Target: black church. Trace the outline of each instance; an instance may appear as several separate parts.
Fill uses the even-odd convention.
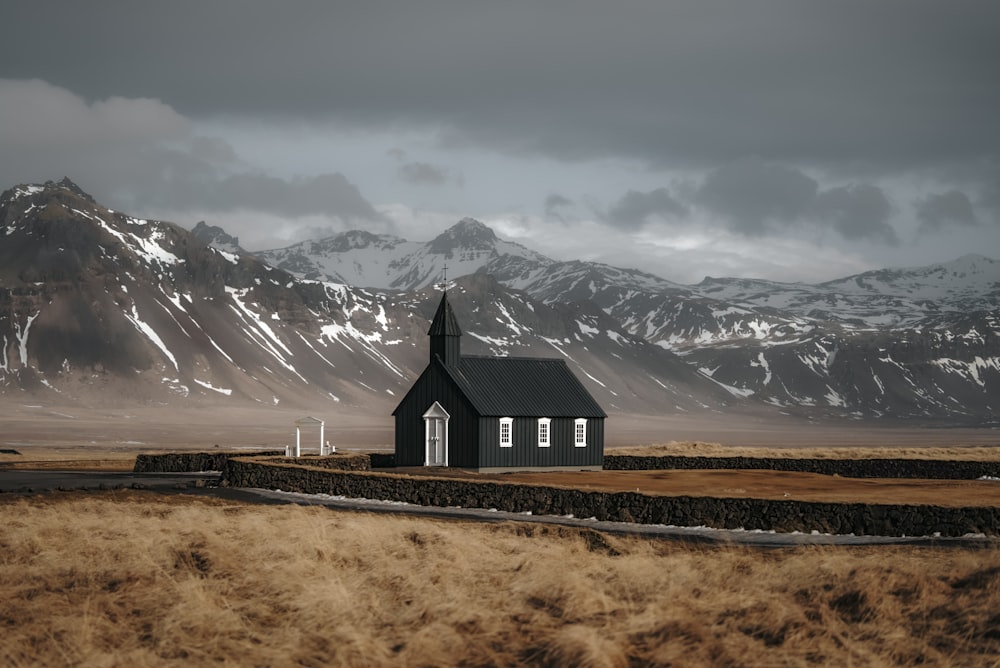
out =
[[[445,291],[429,330],[430,362],[392,414],[395,418],[395,457],[397,466],[448,466],[484,472],[539,469],[599,470],[603,465],[605,413],[562,359],[462,356],[460,352],[461,331]]]

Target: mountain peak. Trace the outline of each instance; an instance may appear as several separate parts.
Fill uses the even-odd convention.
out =
[[[470,217],[466,217],[440,234],[440,235],[430,242],[430,249],[431,253],[446,254],[456,249],[479,250],[492,250],[499,239],[490,227]]]
[[[1,195],[3,200],[12,200],[17,198],[42,194],[49,197],[56,196],[61,192],[68,192],[75,197],[82,199],[92,204],[97,204],[92,197],[66,176],[60,181],[56,182],[51,180],[47,181],[42,184],[21,184],[6,191]]]
[[[203,221],[199,221],[192,230],[192,234],[198,239],[207,245],[223,251],[241,254],[245,251],[239,246],[239,237],[230,235],[221,227],[208,225]]]
[[[86,192],[66,176],[64,176],[59,182],[47,181],[44,185],[45,189],[54,188],[58,188],[70,191],[72,193],[92,203],[96,203],[92,196]]]

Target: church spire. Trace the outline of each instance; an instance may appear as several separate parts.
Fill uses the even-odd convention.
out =
[[[457,366],[460,355],[460,343],[461,331],[456,318],[447,297],[447,292],[444,291],[428,333],[430,337],[430,359],[433,363],[434,357],[439,357],[446,366]]]

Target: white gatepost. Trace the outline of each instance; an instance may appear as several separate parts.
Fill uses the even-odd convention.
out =
[[[301,457],[302,450],[301,441],[301,427],[307,425],[311,426],[316,424],[319,428],[319,455],[325,454],[324,447],[325,422],[318,418],[310,416],[306,416],[295,421],[295,440],[294,455],[296,458]]]

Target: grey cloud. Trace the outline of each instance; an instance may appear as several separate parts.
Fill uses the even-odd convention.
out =
[[[688,208],[676,200],[666,188],[659,188],[648,192],[642,192],[631,190],[609,208],[605,216],[606,220],[618,226],[633,228],[641,227],[650,216],[658,216],[662,218],[678,218],[688,214]]]
[[[222,165],[227,164],[233,164],[239,162],[237,154],[234,148],[227,142],[219,138],[211,137],[196,137],[191,142],[191,152],[194,157],[213,163]]]
[[[564,220],[563,216],[559,213],[559,209],[573,206],[573,201],[557,193],[551,193],[545,198],[544,209],[546,217],[556,219],[562,221]]]
[[[148,99],[112,98],[89,103],[68,90],[44,82],[0,80],[0,156],[0,178],[6,186],[26,181],[41,181],[69,176],[104,203],[123,209],[161,207],[176,211],[255,209],[285,216],[323,215],[348,220],[382,220],[381,216],[348,179],[341,173],[286,179],[248,170],[228,143],[217,138],[192,136],[190,122],[164,103]]]
[[[822,189],[817,181],[797,169],[756,159],[730,163],[709,173],[693,196],[695,201],[708,210],[722,217],[729,228],[750,236],[761,236],[785,228],[815,223],[828,224],[845,239],[856,241],[865,239],[893,245],[898,243],[896,232],[888,222],[893,208],[882,189],[872,184],[858,184]]]
[[[816,196],[815,207],[818,216],[831,222],[834,228],[845,238],[851,240],[861,240],[866,239],[894,245],[899,242],[894,228],[887,222],[893,207],[881,188],[868,184],[855,184],[822,191]]]
[[[1000,62],[1000,4],[965,0],[944,4],[934,0],[852,0],[815,4],[784,0],[608,3],[595,0],[484,4],[445,0],[411,3],[298,1],[292,9],[266,0],[176,0],[170,3],[123,3],[112,0],[70,3],[41,0],[8,0],[4,8],[4,25],[15,26],[0,43],[0,77],[38,77],[80,91],[86,99],[160,98],[186,115],[284,115],[332,118],[357,125],[438,128],[458,141],[487,144],[494,149],[536,151],[563,158],[584,159],[610,155],[637,158],[653,164],[694,163],[702,167],[750,155],[803,164],[865,164],[888,170],[1000,153],[1000,135],[994,128],[1000,109],[995,63]]]
[[[917,203],[917,216],[921,223],[921,231],[937,231],[950,224],[956,224],[969,226],[979,224],[971,202],[966,194],[957,190],[950,190],[942,193],[931,194]]]
[[[190,122],[169,106],[155,99],[129,99],[115,97],[89,102],[67,89],[39,80],[0,79],[0,146],[4,147],[7,158],[28,150],[33,152],[60,151],[69,146],[78,150],[107,148],[124,145],[147,144],[154,141],[184,139],[190,132]]]
[[[339,173],[328,173],[310,177],[302,177],[286,180],[262,174],[243,173],[226,177],[213,186],[210,192],[203,191],[203,204],[209,208],[226,209],[245,207],[281,215],[302,216],[317,214],[337,217],[347,220],[380,220],[382,217],[345,176]]]
[[[148,206],[160,206],[178,211],[218,212],[244,209],[271,213],[279,216],[298,217],[317,215],[349,221],[361,220],[378,221],[384,218],[342,173],[325,173],[314,176],[285,179],[258,172],[244,171],[226,174],[217,170],[215,166],[188,153],[175,150],[161,149],[147,157],[133,176],[134,191],[141,193]]]
[[[449,175],[447,170],[424,162],[410,162],[401,165],[398,170],[398,174],[403,181],[415,185],[443,185],[447,183],[449,179]]]
[[[710,172],[695,195],[696,201],[711,211],[726,218],[732,228],[752,236],[765,234],[768,222],[787,224],[802,218],[810,209],[817,193],[819,183],[798,170],[757,159],[747,159],[733,162]]]

